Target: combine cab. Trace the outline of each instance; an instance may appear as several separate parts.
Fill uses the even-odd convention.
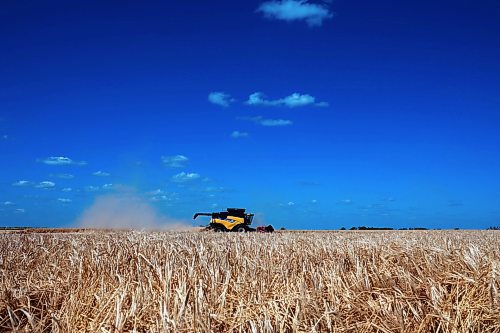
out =
[[[227,232],[231,231],[236,232],[251,232],[255,231],[264,232],[272,232],[275,230],[272,226],[253,228],[251,226],[254,214],[249,214],[245,213],[245,209],[239,208],[229,208],[224,212],[202,213],[196,213],[193,218],[194,220],[199,216],[209,216],[211,217],[209,226],[207,226],[207,230],[212,230],[218,232]]]

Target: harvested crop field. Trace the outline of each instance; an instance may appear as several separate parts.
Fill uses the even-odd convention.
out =
[[[0,331],[61,332],[349,332],[500,332],[500,295],[499,291],[500,231],[455,231],[279,232],[272,234],[252,234],[188,232],[110,232],[84,231],[69,233],[0,233]]]

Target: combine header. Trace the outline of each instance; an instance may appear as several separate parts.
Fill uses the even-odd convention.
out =
[[[257,229],[251,227],[254,214],[247,214],[243,208],[228,208],[225,212],[199,213],[194,214],[193,220],[200,216],[211,216],[210,223],[206,228],[208,230],[212,230],[216,232],[230,232],[228,231],[237,232],[273,232],[274,228],[270,225],[266,227],[257,227]]]

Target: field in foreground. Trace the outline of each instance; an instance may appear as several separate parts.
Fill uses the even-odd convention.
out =
[[[221,234],[194,232],[86,232],[76,233],[0,233],[0,331],[59,332],[290,332],[294,331],[341,332],[500,332],[500,300],[498,270],[500,263],[500,231],[397,231],[375,232],[287,232],[271,234]]]

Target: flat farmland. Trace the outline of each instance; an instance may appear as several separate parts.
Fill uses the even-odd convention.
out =
[[[190,231],[117,231],[79,230],[58,233],[56,229],[45,232],[10,232],[0,234],[0,331],[39,332],[412,332],[500,332],[500,231],[289,231],[270,234],[249,233],[245,234]]]

